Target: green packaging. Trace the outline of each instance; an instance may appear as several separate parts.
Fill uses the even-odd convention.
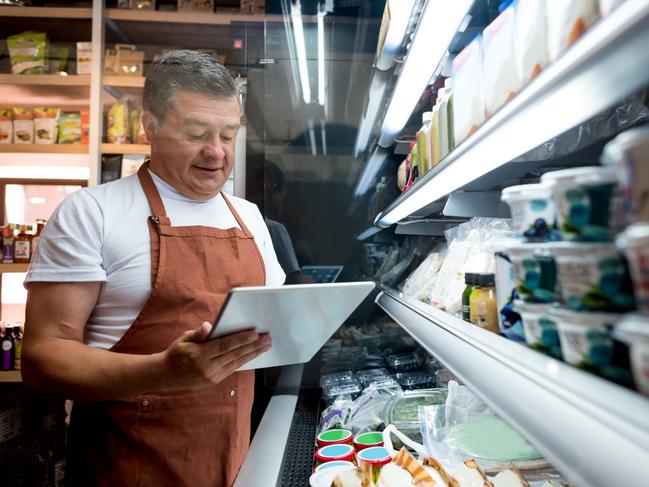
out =
[[[46,61],[48,52],[48,41],[46,33],[27,32],[7,37],[7,43],[13,74],[43,74],[47,71]]]

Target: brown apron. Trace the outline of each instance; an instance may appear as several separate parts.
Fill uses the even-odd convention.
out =
[[[254,371],[233,373],[218,385],[196,390],[143,395],[125,400],[96,403],[74,402],[69,432],[66,471],[66,485],[78,487],[101,486],[175,486],[231,486],[249,448],[250,416],[253,399]],[[117,353],[150,354],[165,350],[188,329],[196,328],[204,321],[211,321],[221,308],[228,293],[235,286],[265,285],[265,266],[253,237],[227,198],[222,195],[240,228],[221,229],[201,226],[172,227],[159,194],[145,164],[137,173],[152,211],[148,223],[151,240],[152,293],[148,301],[126,333],[110,350]]]

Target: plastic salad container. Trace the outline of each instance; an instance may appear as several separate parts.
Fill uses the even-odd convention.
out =
[[[624,253],[627,259],[631,276],[633,281],[636,300],[639,312],[649,315],[649,223],[638,223],[628,227],[626,231],[618,237],[616,241],[617,245]]]
[[[561,170],[544,174],[541,181],[550,187],[554,196],[557,207],[557,226],[562,239],[573,241],[610,241],[623,224],[622,207],[615,201],[621,201],[618,197],[618,180],[615,168],[595,166]]]
[[[384,420],[385,424],[392,424],[400,431],[413,440],[421,443],[422,438],[419,426],[419,415],[418,406],[444,405],[448,393],[446,389],[429,389],[427,390],[408,391],[396,394],[387,404],[384,414]]]
[[[635,310],[635,302],[633,292],[633,288],[626,263],[624,258],[615,245],[606,243],[574,243],[562,242],[549,245],[557,265],[558,282],[562,300],[564,304],[577,311],[613,311],[618,312]]]
[[[392,461],[392,457],[386,448],[380,446],[376,447],[367,448],[357,453],[357,461],[360,468],[369,473],[374,486],[377,483],[382,467]]]
[[[511,260],[516,278],[516,287],[519,297],[526,302],[552,303],[557,301],[556,282],[557,278],[556,265],[553,257],[549,252],[546,244],[510,244],[506,250]]]
[[[514,300],[518,299],[518,294],[516,290],[516,279],[513,265],[507,251],[504,248],[505,243],[496,249],[494,254],[495,260],[495,274],[496,296],[500,332],[509,339],[522,342],[525,341],[525,336],[520,315],[514,308]]]
[[[618,177],[624,197],[626,215],[630,221],[649,221],[649,127],[645,126],[628,130],[622,133],[605,146],[601,159],[603,164],[610,165],[617,168]]]
[[[649,395],[649,317],[635,314],[627,314],[615,328],[613,333],[615,338],[625,343],[629,346],[632,372],[637,390],[646,395]]]
[[[556,358],[561,359],[562,355],[557,325],[550,315],[552,305],[544,304],[527,303],[520,300],[514,302],[514,309],[520,313],[525,335],[526,343],[533,349]]]
[[[337,460],[353,462],[355,451],[352,445],[342,444],[337,444],[335,445],[330,445],[317,449],[315,453],[316,461],[316,468],[320,465],[332,461],[339,461]]]
[[[630,372],[628,368],[628,351],[625,358],[625,350],[617,350],[611,332],[613,326],[624,316],[619,314],[603,313],[577,312],[562,308],[555,308],[551,310],[551,318],[557,323],[564,361],[584,370],[605,376],[617,382],[628,383],[630,378]]]
[[[367,448],[381,446],[383,446],[383,437],[381,432],[371,431],[373,432],[368,432],[362,433],[356,436],[353,443],[356,450],[358,452]]]
[[[558,239],[554,232],[556,217],[556,209],[550,187],[545,184],[526,184],[505,188],[502,192],[501,198],[510,208],[513,228],[517,235],[526,241],[533,242],[549,241]]]
[[[326,431],[322,432],[318,435],[316,439],[316,443],[319,447],[323,447],[328,445],[339,444],[352,444],[353,440],[353,436],[350,430],[343,429],[333,429]]]
[[[414,352],[404,352],[406,353],[393,354],[387,357],[387,363],[391,370],[395,372],[404,372],[411,371],[419,369],[421,364],[420,360]]]
[[[431,388],[435,386],[435,380],[429,373],[422,371],[412,371],[410,372],[396,373],[396,380],[403,390],[411,390]]]

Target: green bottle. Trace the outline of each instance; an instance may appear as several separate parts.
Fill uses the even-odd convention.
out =
[[[463,292],[462,297],[462,317],[464,321],[470,322],[470,296],[473,289],[474,283],[474,273],[465,273],[465,282],[466,286]]]

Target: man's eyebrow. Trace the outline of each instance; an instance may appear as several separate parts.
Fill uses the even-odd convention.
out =
[[[183,124],[188,125],[197,125],[207,127],[210,125],[208,123],[194,118],[186,118],[184,119],[183,120]]]
[[[225,128],[233,130],[239,129],[241,125],[237,123],[238,124],[229,124],[225,126]]]

